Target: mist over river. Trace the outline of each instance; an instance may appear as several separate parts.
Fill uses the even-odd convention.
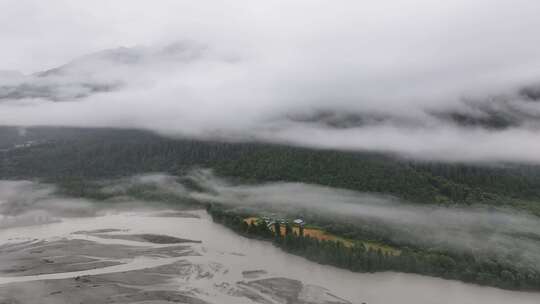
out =
[[[409,303],[421,304],[434,303],[490,304],[501,303],[540,303],[540,294],[509,291],[414,275],[388,272],[371,274],[356,273],[314,263],[303,258],[284,253],[268,242],[244,238],[218,224],[213,223],[204,210],[191,211],[149,210],[137,211],[108,211],[92,217],[68,217],[44,224],[0,229],[0,303],[72,303],[76,300],[80,303],[166,303],[167,299],[187,303]]]

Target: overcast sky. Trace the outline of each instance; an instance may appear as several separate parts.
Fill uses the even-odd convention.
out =
[[[149,129],[168,136],[217,137],[239,140],[260,140],[326,148],[391,152],[414,158],[450,161],[507,161],[540,163],[540,89],[534,89],[540,82],[540,2],[536,0],[467,0],[445,1],[419,0],[339,1],[169,1],[105,0],[83,1],[1,0],[0,5],[0,124],[131,127]],[[31,74],[70,63],[62,72],[38,77]],[[520,89],[525,86],[533,87],[526,95]]]

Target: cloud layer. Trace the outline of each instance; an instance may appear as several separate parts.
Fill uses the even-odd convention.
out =
[[[326,1],[275,1],[263,4],[241,1],[209,5],[170,1],[157,4],[144,1],[95,1],[83,4],[57,0],[45,5],[38,1],[23,0],[4,4],[5,22],[16,26],[0,30],[7,42],[0,55],[6,59],[5,70],[20,69],[27,73],[0,72],[0,124],[5,125],[55,125],[93,127],[98,126],[150,129],[165,135],[277,142],[321,148],[389,152],[412,158],[449,161],[495,161],[540,163],[540,38],[533,33],[540,23],[535,13],[540,9],[540,3],[534,0],[502,1],[455,1],[445,4],[424,0],[411,0],[341,3]],[[26,13],[35,24],[28,24],[7,16]],[[31,53],[20,51],[28,47],[29,38],[33,40]]]
[[[300,183],[273,183],[253,185],[236,184],[212,175],[209,171],[192,172],[189,177],[200,185],[206,191],[189,193],[191,197],[204,201],[216,202],[262,214],[285,214],[289,216],[308,213],[335,222],[350,223],[366,231],[381,231],[394,241],[423,246],[434,249],[441,248],[465,252],[472,251],[484,257],[496,257],[526,267],[533,267],[539,270],[540,260],[540,222],[537,217],[509,210],[489,210],[483,207],[455,208],[415,205],[399,200],[394,197],[345,190]]]
[[[0,229],[4,228],[42,224],[59,221],[66,217],[79,217],[96,216],[109,212],[132,210],[158,210],[176,208],[202,208],[196,202],[214,202],[260,214],[305,215],[308,220],[313,217],[327,221],[348,223],[366,231],[370,231],[393,241],[436,249],[450,249],[459,252],[474,252],[483,257],[493,257],[525,267],[540,269],[540,222],[538,218],[526,213],[500,209],[496,210],[478,206],[464,208],[415,205],[399,200],[395,197],[330,188],[315,185],[295,183],[239,184],[215,176],[209,170],[199,170],[180,177],[161,174],[140,175],[122,179],[99,182],[94,190],[107,196],[107,202],[102,202],[58,196],[55,186],[27,181],[0,181]],[[165,198],[168,202],[159,201]]]
[[[99,191],[120,197],[129,197],[130,190],[145,187],[150,191],[193,201],[219,203],[246,213],[289,217],[302,215],[309,221],[316,217],[320,224],[329,221],[335,225],[348,224],[396,242],[428,248],[473,253],[480,258],[492,258],[525,267],[540,269],[540,220],[532,215],[511,210],[487,208],[483,206],[457,207],[425,206],[406,202],[391,196],[351,191],[301,183],[240,184],[216,176],[209,170],[198,170],[181,177],[159,174],[142,175],[124,179],[110,181]]]

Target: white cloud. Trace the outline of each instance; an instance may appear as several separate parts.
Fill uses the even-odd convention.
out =
[[[392,152],[416,158],[444,160],[540,162],[539,130],[540,103],[517,93],[519,87],[540,81],[540,39],[535,33],[540,21],[536,16],[540,3],[532,0],[504,1],[455,1],[444,3],[422,0],[336,2],[332,1],[274,1],[262,3],[243,1],[212,3],[176,1],[90,1],[4,1],[0,6],[0,34],[5,40],[0,56],[5,59],[0,69],[34,72],[61,65],[81,55],[118,46],[137,46],[83,58],[63,68],[64,74],[41,77],[0,73],[0,123],[4,125],[49,125],[131,127],[149,129],[171,136],[222,137],[245,140],[254,139],[327,148]],[[329,113],[331,121],[321,120],[320,113]],[[454,114],[460,114],[461,125],[456,123]]]

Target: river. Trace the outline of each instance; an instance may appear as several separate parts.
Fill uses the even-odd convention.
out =
[[[481,304],[512,303],[540,303],[540,293],[515,292],[416,275],[389,272],[372,274],[355,273],[333,267],[316,264],[303,258],[285,253],[267,242],[244,238],[213,222],[204,211],[193,211],[186,215],[176,216],[174,212],[142,211],[138,212],[114,212],[95,217],[65,218],[58,222],[0,230],[0,244],[7,246],[26,242],[40,245],[62,241],[65,247],[56,248],[77,257],[69,248],[70,241],[94,242],[105,248],[109,246],[121,246],[161,250],[174,245],[149,243],[139,240],[116,238],[120,235],[165,235],[202,242],[184,245],[197,254],[182,255],[152,254],[128,254],[124,257],[117,254],[113,257],[100,255],[101,262],[115,262],[88,269],[63,271],[59,269],[38,274],[3,275],[0,279],[0,287],[9,285],[8,291],[21,283],[66,279],[150,269],[180,261],[202,266],[207,276],[193,276],[173,278],[172,285],[177,284],[178,290],[198,291],[199,298],[212,303],[255,303],[239,294],[231,293],[232,287],[222,288],[243,281],[248,283],[250,279],[283,278],[300,281],[306,286],[319,286],[338,298],[355,303],[409,303],[413,304],[441,303]]]

